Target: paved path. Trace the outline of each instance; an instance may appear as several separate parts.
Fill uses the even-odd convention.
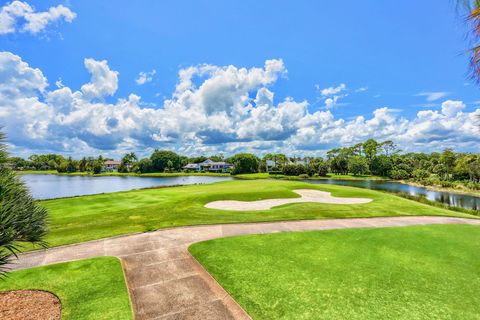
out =
[[[187,250],[190,244],[205,240],[237,235],[313,230],[352,228],[405,226],[431,224],[473,224],[480,225],[480,220],[444,217],[387,217],[383,218],[365,218],[291,221],[264,223],[256,223],[213,225],[175,228],[140,234],[136,234],[104,239],[28,253],[20,255],[15,264],[11,265],[14,270],[55,263],[101,256],[117,256],[122,260],[135,314],[137,319],[251,319],[222,288],[190,255]]]

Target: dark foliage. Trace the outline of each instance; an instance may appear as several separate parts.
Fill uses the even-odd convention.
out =
[[[3,141],[4,136],[0,132],[0,274],[6,272],[5,266],[11,257],[19,252],[21,242],[29,242],[45,246],[46,244],[43,240],[47,232],[47,211],[41,206],[33,200],[28,190],[7,164],[7,155],[6,147]]]

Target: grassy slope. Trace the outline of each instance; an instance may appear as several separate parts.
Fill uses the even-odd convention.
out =
[[[408,215],[446,215],[472,217],[472,216],[426,205],[385,193],[364,189],[330,185],[315,185],[302,182],[273,180],[239,180],[222,182],[214,184],[143,190],[42,201],[41,202],[49,211],[51,233],[46,238],[51,246],[79,242],[133,232],[142,232],[169,227],[202,224],[308,219]],[[373,199],[372,203],[355,205],[342,205],[313,203],[291,204],[263,211],[248,211],[242,212],[217,210],[204,208],[205,204],[212,201],[225,199],[246,200],[254,200],[274,198],[299,197],[290,190],[301,188],[317,189],[332,192],[334,196],[353,197],[365,197]]]
[[[480,227],[460,225],[431,226],[373,229],[356,229],[298,233],[286,233],[226,238],[191,245],[190,250],[220,283],[246,310],[255,319],[448,319],[478,319],[480,312],[479,296],[480,292]]]
[[[133,319],[128,293],[120,261],[116,258],[110,257],[102,257],[93,259],[57,264],[17,271],[9,273],[6,279],[0,281],[0,291],[25,289],[44,290],[56,294],[62,302],[62,319],[66,320],[95,319]]]

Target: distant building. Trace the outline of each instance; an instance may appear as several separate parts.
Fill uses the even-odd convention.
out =
[[[196,163],[190,163],[186,165],[185,165],[182,169],[193,171],[200,171],[201,169],[200,165]]]
[[[121,163],[121,161],[118,161],[108,160],[104,162],[103,171],[108,172],[114,172],[118,171],[118,169]]]
[[[276,167],[276,165],[275,161],[271,160],[266,160],[266,171],[268,172],[272,170]]]
[[[191,171],[199,171],[218,172],[222,172],[222,173],[226,172],[232,167],[229,163],[223,162],[215,162],[209,159],[197,164],[193,163],[190,163],[186,165],[181,169],[183,169]]]

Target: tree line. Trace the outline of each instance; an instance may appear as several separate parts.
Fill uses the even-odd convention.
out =
[[[189,157],[183,156],[168,150],[155,150],[150,157],[139,159],[135,153],[127,153],[122,157],[119,172],[147,173],[156,172],[180,172],[187,163],[200,163],[208,159],[219,162],[224,161],[232,165],[231,174],[239,174],[265,172],[290,176],[303,176],[307,177],[322,176],[329,174],[345,175],[350,174],[358,176],[363,175],[374,175],[396,180],[413,180],[426,185],[434,185],[451,186],[456,182],[460,182],[470,188],[479,190],[480,176],[480,154],[455,152],[450,149],[446,149],[441,152],[423,153],[416,152],[402,153],[395,143],[391,141],[380,142],[373,139],[369,139],[364,142],[348,147],[336,148],[326,152],[326,157],[289,157],[284,154],[269,153],[260,158],[253,154],[243,153],[226,158],[220,155]],[[102,157],[84,157],[78,160],[55,154],[33,155],[27,159],[19,158],[8,159],[15,170],[56,170],[60,172],[85,172],[100,173],[105,161],[110,159]]]

